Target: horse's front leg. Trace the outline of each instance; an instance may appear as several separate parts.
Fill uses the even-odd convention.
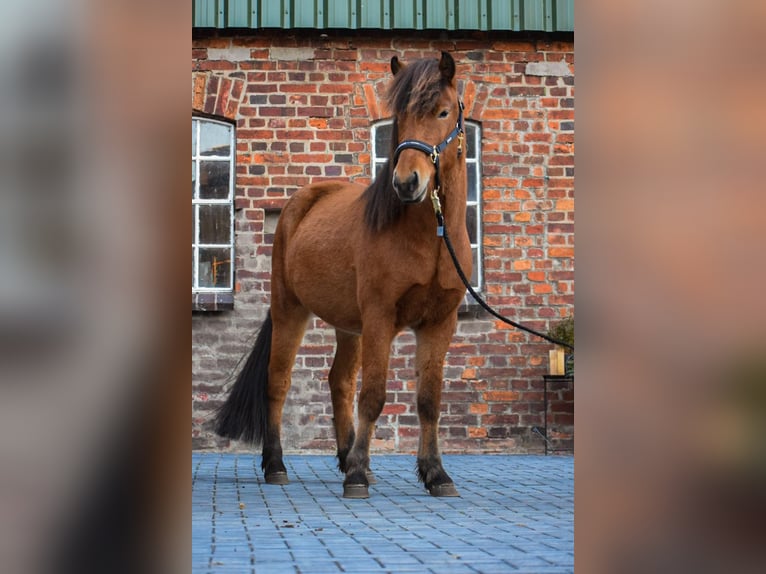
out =
[[[385,326],[383,321],[368,320],[364,323],[362,339],[362,384],[358,401],[358,423],[353,446],[346,460],[346,476],[344,482],[344,498],[368,498],[369,494],[368,488],[370,476],[368,472],[370,461],[369,453],[376,422],[385,404],[388,367],[390,348],[395,332],[393,326]]]
[[[454,312],[445,320],[437,324],[424,326],[416,330],[417,345],[416,358],[416,367],[418,375],[417,406],[421,429],[417,460],[417,468],[418,476],[432,496],[459,496],[452,480],[443,467],[438,444],[438,426],[440,411],[444,360],[456,326],[457,316]]]
[[[329,374],[329,381],[333,410],[333,421],[336,435],[338,464],[341,471],[346,472],[348,455],[353,445],[355,436],[353,416],[353,403],[356,393],[357,374],[361,363],[361,338],[357,335],[350,334],[340,330],[336,330],[336,336],[337,346],[335,358]]]

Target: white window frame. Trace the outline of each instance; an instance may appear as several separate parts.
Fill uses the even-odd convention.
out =
[[[236,145],[235,134],[235,127],[230,123],[193,115],[192,119],[193,135],[196,139],[192,155],[192,159],[194,163],[194,186],[192,202],[192,208],[194,212],[194,236],[192,244],[193,268],[192,293],[211,293],[232,292],[234,287],[234,193]],[[199,242],[200,225],[199,216],[199,209],[200,205],[229,205],[230,222],[229,243],[225,244],[204,244]],[[209,287],[199,286],[199,268],[200,264],[199,253],[200,248],[208,248],[229,249],[229,282],[227,286]],[[212,161],[229,162],[229,188],[227,197],[219,199],[201,199],[199,191],[200,181],[200,161]],[[229,155],[201,155],[200,138],[201,127],[203,123],[217,124],[228,128],[230,133],[229,150]]]
[[[466,155],[466,169],[476,169],[476,188],[475,199],[467,201],[467,207],[475,207],[476,213],[476,219],[475,242],[471,243],[472,254],[474,258],[474,262],[476,281],[472,283],[472,287],[479,292],[483,289],[482,224],[481,191],[481,128],[478,122],[465,120],[466,130],[466,138],[470,137],[468,132],[473,132],[473,148],[476,152],[476,157],[470,158]],[[371,152],[370,156],[371,166],[371,179],[374,180],[380,167],[384,165],[389,158],[390,146],[383,150],[378,150],[376,143],[377,130],[384,126],[392,126],[393,119],[384,119],[371,125]],[[467,151],[467,140],[464,145]]]
[[[471,243],[472,254],[476,256],[474,262],[476,280],[472,287],[479,292],[483,289],[483,231],[481,197],[482,193],[481,162],[481,127],[476,121],[465,120],[465,126],[473,129],[466,129],[466,141],[469,136],[468,133],[473,130],[473,148],[475,151],[475,157],[469,158],[467,152],[467,140],[464,144],[466,149],[466,165],[467,169],[475,169],[476,174],[475,183],[476,187],[473,200],[467,198],[467,207],[475,207],[476,215],[476,220],[475,241]]]

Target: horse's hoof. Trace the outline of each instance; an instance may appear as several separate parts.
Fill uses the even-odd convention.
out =
[[[369,493],[368,486],[363,484],[349,484],[344,486],[344,490],[343,497],[351,499],[364,499],[369,498]]]
[[[366,472],[366,477],[368,481],[368,484],[377,484],[377,480],[373,472],[368,469]]]
[[[435,497],[458,497],[460,496],[458,492],[453,483],[446,483],[444,484],[432,485],[429,489],[430,494]]]
[[[266,484],[281,485],[285,485],[289,483],[288,474],[284,471],[279,471],[264,475]]]

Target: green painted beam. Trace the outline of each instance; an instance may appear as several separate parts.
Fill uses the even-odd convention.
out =
[[[258,27],[258,23],[256,7],[256,3],[249,0],[228,0],[228,11],[226,15],[227,26],[237,28],[254,28]]]
[[[574,31],[574,0],[556,0],[553,27],[558,30]]]
[[[193,27],[204,27],[202,28],[218,27],[219,17],[217,4],[218,4],[216,0],[193,0]],[[222,22],[222,13],[220,19]]]
[[[193,27],[200,28],[358,29],[411,30],[443,30],[574,31],[574,0],[192,0],[193,12]]]
[[[449,29],[449,24],[450,20],[448,4],[452,4],[447,0],[426,0],[423,4],[423,29]]]
[[[360,10],[359,28],[367,28],[390,29],[391,9],[390,2],[383,0],[360,0],[358,3]]]

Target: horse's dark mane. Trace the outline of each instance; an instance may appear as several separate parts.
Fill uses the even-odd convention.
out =
[[[397,196],[392,185],[393,170],[391,162],[391,158],[395,143],[398,139],[397,123],[394,118],[391,136],[392,148],[389,154],[389,159],[383,166],[373,182],[363,192],[362,199],[365,203],[364,216],[365,222],[369,228],[375,231],[380,231],[398,219],[403,210],[404,206]]]
[[[396,221],[403,214],[404,206],[393,191],[391,158],[398,141],[398,130],[396,114],[408,112],[416,117],[422,117],[433,108],[441,93],[448,84],[443,78],[439,68],[439,61],[435,59],[422,59],[403,67],[394,77],[385,98],[389,109],[394,113],[394,117],[389,158],[372,184],[363,192],[362,199],[365,203],[364,219],[367,226],[372,230],[379,231]]]

